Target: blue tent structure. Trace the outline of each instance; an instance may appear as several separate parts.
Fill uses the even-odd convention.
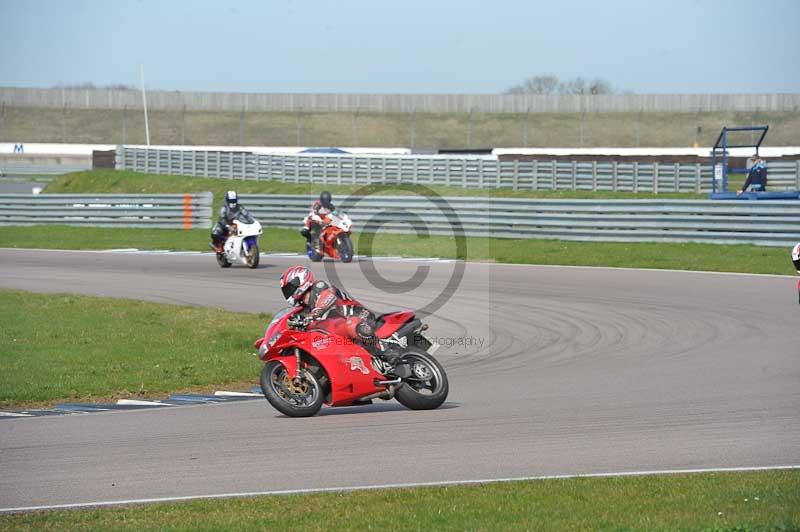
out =
[[[735,191],[728,191],[728,176],[730,172],[739,173],[748,173],[748,168],[729,168],[729,148],[755,148],[755,153],[759,154],[759,149],[769,129],[768,125],[763,126],[749,126],[723,127],[712,149],[712,167],[713,171],[712,188],[709,198],[720,200],[755,200],[800,199],[800,191],[762,192],[746,192],[738,196]],[[752,141],[743,143],[735,141],[731,143],[730,134],[740,132],[753,132]]]
[[[345,154],[350,152],[339,148],[329,147],[315,147],[313,148],[308,148],[301,151],[300,153],[307,153],[330,154]]]

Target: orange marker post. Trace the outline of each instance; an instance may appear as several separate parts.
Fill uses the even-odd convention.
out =
[[[184,194],[184,214],[183,229],[186,230],[191,229],[192,204],[191,203],[191,194]]]

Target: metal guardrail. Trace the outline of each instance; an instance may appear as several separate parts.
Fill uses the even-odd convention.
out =
[[[53,224],[112,227],[184,228],[211,228],[212,195],[209,191],[196,194],[158,194],[154,195],[86,194],[0,194],[0,225],[30,225]]]
[[[59,175],[73,172],[77,172],[91,169],[91,162],[83,165],[7,165],[0,163],[0,177],[7,176],[38,175]]]
[[[712,170],[710,165],[690,164],[658,164],[603,162],[561,162],[553,160],[525,161],[500,161],[491,157],[440,156],[304,155],[283,155],[191,150],[173,150],[119,146],[117,150],[117,168],[149,173],[247,180],[276,180],[295,183],[377,185],[415,184],[454,186],[466,188],[507,188],[515,190],[572,190],[642,192],[650,193],[689,192],[702,193],[711,191]],[[800,160],[787,163],[773,163],[768,166],[769,190],[800,190]]]
[[[596,112],[679,112],[683,113],[747,111],[796,111],[800,102],[800,93],[727,94],[638,94],[590,95],[423,94],[345,94],[281,93],[237,93],[151,90],[146,94],[149,109],[175,109],[233,111],[259,111],[394,112],[447,113],[451,112],[518,113],[558,112],[563,113]],[[142,98],[138,90],[65,88],[42,89],[32,88],[0,87],[0,100],[12,106],[71,108],[137,109],[142,107]]]
[[[350,215],[358,232],[378,232],[504,238],[628,242],[699,242],[725,244],[752,244],[768,246],[791,246],[800,240],[800,201],[773,201],[743,202],[675,200],[550,200],[470,197],[362,196],[341,199],[337,206]],[[212,220],[212,193],[173,195],[0,194],[0,225],[62,224],[107,227],[210,228]],[[241,195],[241,201],[265,226],[299,228],[316,196],[276,195]]]
[[[791,246],[800,240],[800,201],[775,201],[741,202],[674,200],[547,200],[463,197],[429,198],[418,196],[368,196],[345,198],[336,206],[353,218],[355,232],[416,233],[453,236],[461,235],[482,237],[625,242],[697,242],[727,244],[752,244],[768,246]],[[240,195],[240,202],[265,225],[299,229],[316,196],[264,195]]]

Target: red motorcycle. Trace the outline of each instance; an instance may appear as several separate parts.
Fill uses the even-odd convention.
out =
[[[324,321],[310,322],[299,316],[300,307],[285,309],[276,314],[267,328],[264,336],[255,342],[259,358],[265,362],[260,379],[263,394],[274,408],[289,417],[305,417],[315,415],[325,403],[330,406],[353,406],[371,404],[372,399],[396,399],[407,408],[421,410],[437,408],[446,400],[449,388],[447,377],[443,368],[431,354],[439,347],[422,333],[427,327],[409,311],[385,314],[378,317],[376,333],[384,345],[400,350],[402,354],[398,361],[392,365],[371,355],[363,346],[346,337],[324,330]]]
[[[310,242],[307,245],[307,254],[310,259],[315,262],[319,262],[326,256],[347,263],[352,261],[354,254],[353,246],[351,238],[352,230],[352,222],[346,214],[334,211],[322,217],[323,226],[319,236],[319,249],[315,249]]]

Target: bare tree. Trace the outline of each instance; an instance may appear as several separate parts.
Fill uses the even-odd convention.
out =
[[[506,94],[541,94],[545,95],[554,94],[576,94],[580,95],[611,94],[615,92],[610,83],[604,79],[600,78],[588,79],[580,76],[561,82],[557,76],[549,74],[547,75],[538,75],[529,77],[519,84],[515,85],[503,92]]]
[[[614,92],[609,82],[601,78],[597,78],[589,80],[579,76],[558,85],[558,91],[562,94],[592,95],[603,94],[612,94]]]
[[[53,86],[53,88],[74,89],[95,89],[100,88],[118,90],[135,90],[132,86],[120,83],[114,83],[103,86],[98,86],[91,82],[80,82],[69,84],[63,83]]]
[[[554,94],[559,86],[559,80],[557,76],[553,75],[538,75],[527,78],[521,83],[511,87],[504,92],[507,94]]]

